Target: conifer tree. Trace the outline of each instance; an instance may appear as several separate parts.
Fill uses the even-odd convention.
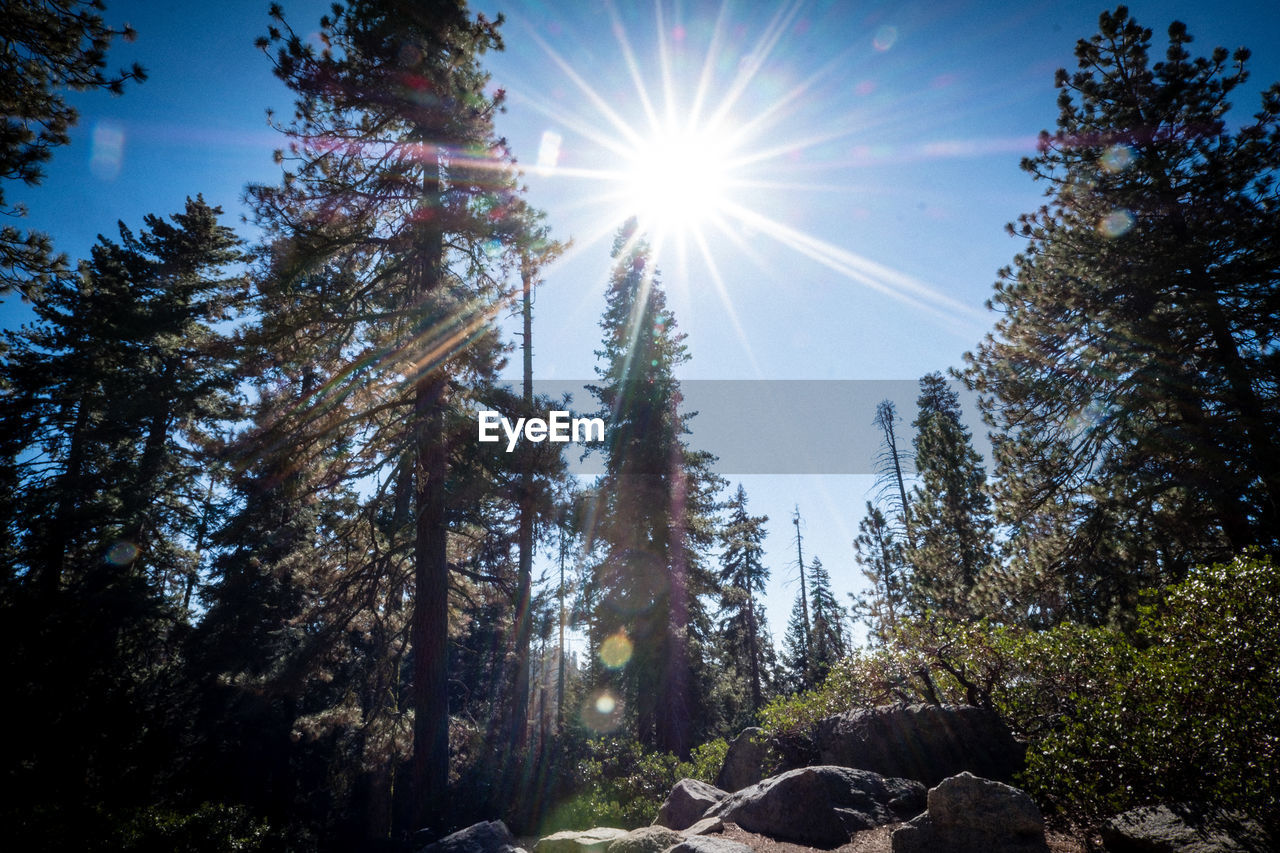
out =
[[[747,494],[740,483],[737,491],[726,505],[728,517],[720,532],[721,552],[719,579],[720,601],[720,631],[728,663],[739,676],[749,679],[750,711],[753,715],[763,706],[770,673],[769,659],[772,643],[763,622],[764,612],[756,596],[764,593],[769,571],[763,564],[763,543],[768,516],[751,516],[747,510]]]
[[[190,546],[206,510],[204,480],[214,430],[234,416],[234,352],[214,325],[231,317],[243,283],[224,269],[241,259],[238,237],[216,219],[221,212],[198,197],[168,220],[149,215],[137,236],[121,222],[119,244],[102,237],[78,275],[58,277],[35,307],[38,324],[6,335],[11,349],[5,367],[8,386],[5,423],[18,487],[8,498],[16,509],[17,561],[50,599],[67,583],[82,582],[107,562],[147,577],[162,596],[180,576],[185,581],[198,571]]]
[[[105,23],[100,13],[105,5],[99,0],[74,0],[52,3],[36,0],[8,0],[0,17],[0,111],[3,121],[0,132],[0,214],[7,216],[23,215],[23,206],[5,200],[6,183],[14,180],[33,186],[44,179],[43,165],[51,158],[54,149],[70,142],[69,132],[78,120],[77,110],[66,101],[66,92],[102,89],[121,95],[126,81],[145,81],[146,73],[137,63],[112,75],[105,74],[107,48],[117,35],[131,41],[135,35],[130,27],[115,29]],[[0,294],[12,287],[31,297],[65,270],[65,258],[52,256],[52,246],[46,235],[5,225],[0,231]]]
[[[984,468],[962,421],[958,396],[939,372],[921,378],[915,441],[915,466],[920,482],[912,489],[910,511],[915,523],[915,547],[908,550],[908,561],[911,567],[910,594],[915,610],[931,610],[951,618],[970,618],[981,615],[976,588],[993,559],[992,527]]]
[[[462,448],[475,455],[474,418],[464,417],[467,397],[483,392],[502,355],[491,319],[507,296],[506,279],[525,223],[504,144],[492,131],[502,94],[489,95],[479,59],[486,50],[502,48],[498,25],[455,1],[360,0],[321,19],[319,48],[290,29],[278,7],[272,8],[273,24],[260,46],[277,48],[274,59],[278,76],[298,95],[288,150],[279,155],[287,170],[281,186],[250,188],[258,218],[274,239],[272,267],[263,284],[264,306],[285,304],[298,313],[271,320],[283,332],[293,324],[317,349],[311,360],[328,372],[307,407],[316,419],[341,403],[362,423],[352,452],[362,462],[356,476],[374,477],[390,500],[390,511],[410,526],[411,596],[411,697],[414,731],[409,825],[442,828],[450,813],[446,804],[449,758],[448,661],[450,530],[462,524],[450,503],[450,479],[460,473],[450,458]],[[485,478],[471,478],[465,488],[480,487]]]
[[[168,220],[150,215],[138,234],[120,224],[120,242],[101,238],[77,276],[57,276],[34,306],[38,323],[7,335],[1,426],[13,491],[5,495],[8,573],[0,601],[7,664],[0,673],[22,715],[23,742],[6,753],[7,780],[23,797],[7,807],[39,814],[34,826],[65,821],[63,811],[135,807],[161,795],[175,768],[165,749],[183,728],[174,687],[180,661],[176,640],[187,627],[191,589],[200,571],[208,526],[212,433],[236,414],[229,342],[215,329],[235,303],[241,280],[224,269],[241,258],[235,233],[217,222],[218,211],[197,198]],[[94,822],[81,826],[68,830],[95,835]]]
[[[594,522],[587,543],[603,552],[592,579],[596,601],[592,627],[598,649],[609,637],[623,637],[632,652],[614,680],[633,716],[638,738],[644,745],[687,756],[699,724],[706,716],[704,658],[708,621],[700,599],[713,586],[704,554],[714,539],[715,496],[722,483],[710,470],[711,457],[685,447],[680,387],[673,370],[688,358],[682,335],[677,333],[647,247],[632,219],[620,229],[613,244],[614,267],[606,296],[599,386],[592,387],[607,417],[605,471],[596,487]]]
[[[812,669],[809,664],[810,658],[809,652],[808,607],[806,596],[798,593],[794,602],[782,640],[780,667],[780,676],[788,692],[798,692],[810,689],[817,685],[812,679]]]
[[[900,619],[908,615],[906,595],[908,576],[904,561],[903,546],[897,539],[884,514],[878,507],[868,501],[865,514],[859,525],[859,532],[853,544],[856,560],[861,566],[869,587],[865,593],[853,596],[853,615],[865,624],[872,639],[882,643],[887,640]]]
[[[986,416],[995,430],[999,520],[1011,530],[1010,549],[1020,607],[1048,621],[1066,617],[1097,621],[1133,608],[1139,588],[1179,579],[1193,562],[1217,560],[1252,544],[1275,546],[1280,492],[1280,418],[1273,342],[1280,321],[1274,296],[1280,276],[1275,223],[1280,204],[1274,176],[1280,163],[1280,83],[1263,92],[1261,109],[1231,130],[1226,119],[1232,93],[1247,79],[1248,50],[1216,48],[1206,57],[1191,57],[1186,26],[1172,23],[1163,61],[1151,62],[1151,33],[1121,8],[1101,14],[1098,34],[1077,44],[1078,71],[1057,73],[1059,116],[1056,131],[1041,134],[1038,154],[1022,166],[1046,187],[1047,205],[1010,226],[1028,245],[1002,273],[992,302],[1003,313],[994,331],[970,358],[967,381],[985,395]]]
[[[812,620],[808,661],[809,669],[808,682],[814,685],[820,684],[830,670],[831,666],[848,652],[844,629],[845,610],[836,600],[832,591],[830,576],[816,555],[811,562],[809,571],[810,611]]]

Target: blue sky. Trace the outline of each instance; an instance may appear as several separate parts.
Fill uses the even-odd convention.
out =
[[[658,262],[671,306],[693,356],[682,375],[692,379],[910,379],[958,365],[993,322],[983,307],[997,272],[1021,247],[1003,225],[1041,203],[1041,190],[1017,165],[1056,117],[1053,69],[1074,66],[1073,43],[1095,32],[1101,2],[820,2],[773,4],[703,3],[486,2],[476,9],[506,14],[506,51],[486,57],[494,82],[509,94],[498,127],[525,168],[531,203],[545,210],[556,237],[575,239],[575,251],[548,271],[535,308],[536,371],[546,379],[588,379],[594,370],[612,230],[630,210],[620,182],[600,177],[622,167],[610,142],[651,135],[643,103],[681,118],[689,115],[704,76],[700,116],[723,110],[725,139],[713,156],[738,165],[728,175],[731,212],[665,243]],[[73,96],[83,115],[71,145],[55,154],[43,187],[5,190],[31,210],[27,225],[51,233],[60,251],[83,257],[98,233],[113,234],[117,218],[137,228],[144,214],[177,212],[185,196],[203,192],[250,239],[254,229],[240,222],[244,184],[278,179],[270,153],[282,140],[264,121],[268,106],[287,116],[292,101],[253,42],[268,24],[265,0],[186,5],[108,0],[107,21],[134,25],[139,39],[112,48],[111,67],[141,61],[151,78],[117,99],[97,92]],[[805,518],[806,556],[819,554],[841,592],[860,585],[850,545],[872,483],[867,476],[743,476],[754,511],[772,516],[768,556],[775,578],[768,601],[773,630],[780,637],[795,590],[792,507],[798,503]],[[1174,2],[1129,3],[1135,18],[1155,31],[1153,54],[1162,53],[1163,32],[1173,18],[1187,22],[1198,54],[1218,44],[1253,48],[1252,83],[1235,98],[1237,121],[1254,110],[1257,91],[1280,76],[1280,5],[1270,2]],[[298,32],[311,32],[329,3],[285,1],[286,14]],[[28,313],[12,294],[0,306],[4,326],[20,324]],[[545,141],[559,137],[558,156],[538,167]],[[725,140],[750,127],[735,146]]]

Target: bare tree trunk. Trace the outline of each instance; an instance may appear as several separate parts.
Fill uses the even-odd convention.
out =
[[[442,831],[448,814],[449,717],[447,685],[448,663],[448,608],[449,568],[447,558],[446,478],[448,467],[448,440],[444,430],[448,380],[444,371],[438,368],[418,377],[414,389],[413,431],[415,475],[414,607],[412,616],[414,737],[411,765],[411,791],[410,812],[417,826]],[[439,287],[443,254],[443,235],[439,228],[427,226],[423,235],[421,276],[416,296],[422,302]],[[429,161],[424,179],[424,203],[434,210],[441,210],[439,163]]]

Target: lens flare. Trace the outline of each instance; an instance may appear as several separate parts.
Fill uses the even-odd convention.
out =
[[[603,690],[589,697],[581,709],[580,718],[584,726],[597,733],[606,733],[616,730],[621,724],[623,715],[620,701],[611,693],[607,690]]]
[[[548,171],[554,170],[559,162],[561,147],[563,140],[562,135],[552,130],[546,130],[542,135],[536,162],[538,169]]]
[[[633,652],[633,644],[623,632],[619,632],[604,640],[599,651],[600,659],[605,666],[611,669],[621,669],[630,659]]]
[[[1134,152],[1126,145],[1113,145],[1106,149],[1100,158],[1100,165],[1106,172],[1117,173],[1128,167],[1134,161]]]
[[[126,132],[118,125],[108,121],[100,121],[95,125],[92,135],[92,150],[90,162],[90,170],[99,180],[110,181],[117,177],[121,171]]]
[[[121,540],[112,545],[106,555],[106,560],[116,566],[122,567],[131,564],[137,557],[139,553],[139,548],[131,542]]]
[[[1134,226],[1134,217],[1126,210],[1120,209],[1112,212],[1103,218],[1098,225],[1098,231],[1107,238],[1117,238],[1128,232]]]
[[[898,36],[898,32],[896,27],[885,25],[877,29],[873,39],[873,47],[878,51],[883,52],[887,51],[896,43]]]

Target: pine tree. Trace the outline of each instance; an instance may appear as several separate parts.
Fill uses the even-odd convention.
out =
[[[807,597],[798,593],[792,607],[782,641],[780,674],[786,690],[793,693],[811,689],[816,685],[812,679],[812,669],[810,665]]]
[[[411,699],[414,729],[410,800],[416,813],[405,820],[439,829],[450,814],[446,801],[449,762],[448,643],[451,527],[463,525],[450,503],[450,492],[479,487],[483,477],[450,486],[459,473],[450,458],[474,433],[474,418],[464,417],[467,394],[482,393],[502,355],[491,319],[507,296],[506,278],[524,223],[505,146],[493,135],[493,116],[501,107],[501,93],[489,96],[479,56],[502,45],[498,25],[452,1],[362,0],[321,19],[319,49],[290,29],[278,7],[273,7],[274,24],[260,46],[276,45],[276,74],[298,95],[288,150],[279,156],[287,168],[282,186],[250,188],[258,219],[275,239],[272,268],[263,285],[264,306],[279,312],[269,320],[282,333],[293,327],[307,334],[324,380],[308,404],[315,419],[342,404],[363,424],[352,452],[363,467],[352,470],[382,482],[391,513],[411,525]]]
[[[238,237],[216,221],[221,211],[197,197],[169,221],[148,215],[145,229],[136,235],[121,223],[119,244],[102,237],[78,276],[59,276],[36,305],[37,325],[8,334],[6,418],[18,486],[10,498],[19,518],[17,562],[51,599],[65,584],[83,581],[107,562],[147,577],[162,596],[176,580],[185,593],[199,568],[192,550],[208,508],[205,481],[214,432],[234,416],[234,352],[215,324],[230,318],[243,283],[223,270],[241,259]]]
[[[845,610],[836,600],[832,591],[830,576],[816,555],[811,562],[809,571],[810,609],[812,620],[808,662],[809,669],[808,682],[813,685],[819,685],[829,672],[832,665],[847,653],[844,629]]]
[[[1261,110],[1234,130],[1227,129],[1228,96],[1247,79],[1248,50],[1215,48],[1208,57],[1191,58],[1185,25],[1171,24],[1164,61],[1150,62],[1151,35],[1121,7],[1100,17],[1100,33],[1077,44],[1078,70],[1057,72],[1059,115],[1056,132],[1042,132],[1038,154],[1022,167],[1046,185],[1047,204],[1009,228],[1029,241],[997,284],[993,302],[1003,312],[995,330],[971,357],[967,380],[986,397],[985,412],[996,433],[999,518],[1011,530],[1012,567],[1022,608],[1047,621],[1067,617],[1096,621],[1133,608],[1139,588],[1180,578],[1192,562],[1217,560],[1250,545],[1275,546],[1280,495],[1280,411],[1273,341],[1278,327],[1276,221],[1280,206],[1274,177],[1280,161],[1280,83],[1263,92]]]
[[[749,710],[753,716],[763,706],[770,673],[769,663],[771,640],[763,624],[764,612],[756,596],[764,593],[769,571],[763,564],[763,543],[768,516],[751,516],[747,510],[747,494],[740,483],[735,495],[726,505],[728,517],[720,533],[721,553],[719,578],[720,600],[720,631],[729,666],[740,676],[748,678],[750,690]]]
[[[915,523],[915,547],[907,551],[912,573],[909,593],[915,610],[932,610],[950,618],[972,618],[982,614],[977,587],[993,560],[992,523],[981,458],[973,448],[969,431],[963,424],[957,393],[938,372],[921,378],[915,441],[915,465],[920,481],[911,491],[910,513]]]
[[[37,0],[8,0],[0,17],[0,112],[4,122],[0,140],[0,215],[23,215],[23,207],[5,201],[5,183],[16,180],[32,186],[43,181],[43,166],[51,157],[54,149],[70,142],[69,132],[79,119],[76,109],[66,102],[65,92],[105,89],[113,94],[122,94],[125,82],[146,80],[146,73],[138,64],[110,76],[105,73],[107,48],[117,35],[131,41],[135,34],[131,28],[114,29],[106,24],[99,13],[104,7],[101,0],[75,0],[51,4]],[[47,236],[6,225],[0,231],[0,294],[14,287],[30,298],[65,271],[65,258],[52,256],[52,248]]]
[[[856,560],[862,567],[870,589],[860,595],[853,595],[853,615],[865,624],[872,640],[881,643],[887,640],[900,620],[908,615],[906,592],[909,574],[906,568],[903,545],[895,538],[895,532],[880,509],[868,500],[865,514],[859,525],[858,535],[853,543]]]
[[[689,357],[650,260],[649,248],[630,221],[619,231],[613,246],[614,267],[606,297],[603,348],[596,353],[605,363],[597,369],[602,383],[592,388],[606,416],[605,472],[596,487],[593,529],[588,537],[588,549],[599,546],[604,557],[595,568],[593,630],[598,648],[608,637],[625,637],[632,654],[615,678],[627,706],[633,711],[638,739],[645,745],[687,756],[700,721],[706,717],[705,678],[696,677],[703,666],[704,638],[709,626],[699,597],[713,588],[704,555],[714,536],[715,496],[722,483],[710,470],[711,457],[685,447],[680,387],[672,371]]]
[[[232,351],[215,327],[227,318],[241,284],[224,269],[241,258],[235,234],[217,222],[218,211],[197,198],[168,220],[150,215],[137,235],[120,224],[120,243],[101,238],[77,276],[52,279],[35,307],[38,323],[5,336],[10,347],[4,366],[3,430],[14,491],[5,496],[11,573],[0,597],[4,645],[11,653],[2,675],[23,716],[24,741],[4,756],[10,785],[24,793],[10,808],[41,813],[33,825],[54,832],[97,834],[96,823],[58,831],[63,809],[101,811],[136,807],[160,796],[175,770],[168,749],[183,727],[175,684],[181,663],[178,640],[186,629],[193,585],[202,571],[210,523],[210,468],[217,468],[210,435],[235,415]]]

